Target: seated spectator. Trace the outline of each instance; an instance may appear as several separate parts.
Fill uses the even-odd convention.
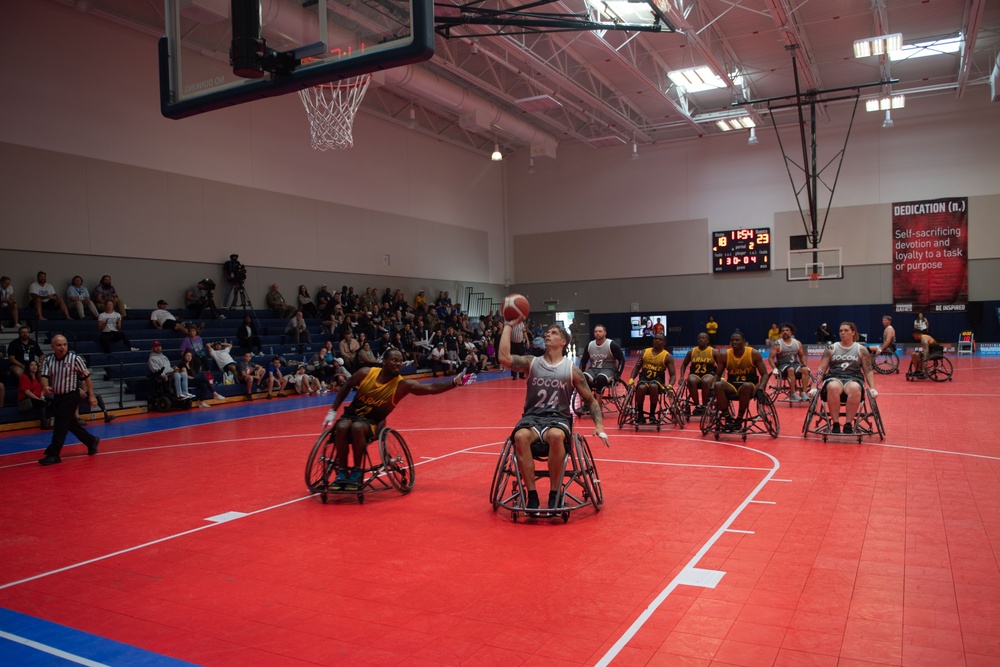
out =
[[[275,356],[266,370],[265,377],[268,392],[266,398],[270,399],[273,398],[272,393],[277,386],[277,394],[280,398],[284,396],[284,390],[288,382],[288,377],[284,376],[281,371],[281,357]]]
[[[446,374],[452,374],[453,368],[456,362],[447,358],[443,341],[438,341],[427,357],[428,366],[432,371],[432,376],[436,377],[439,370]]]
[[[180,344],[179,349],[182,354],[186,351],[191,351],[203,367],[209,368],[209,358],[206,346],[197,329],[194,325],[189,325],[187,329],[187,336]]]
[[[15,329],[19,324],[19,319],[18,308],[14,294],[14,290],[11,284],[11,278],[8,276],[0,276],[0,331],[2,331],[2,321],[6,319],[10,319]]]
[[[26,326],[20,326],[18,332],[18,338],[9,343],[7,349],[7,358],[11,365],[10,372],[13,377],[20,378],[30,361],[36,361],[40,364],[44,355],[38,344],[30,339],[30,329]]]
[[[277,317],[284,318],[288,318],[292,316],[296,309],[286,302],[278,289],[277,283],[271,285],[270,289],[266,296],[266,302],[267,306]]]
[[[365,340],[358,352],[357,358],[358,368],[367,368],[380,365],[379,361],[372,349],[369,341]]]
[[[44,397],[39,375],[39,363],[33,359],[28,364],[25,370],[21,375],[18,382],[18,390],[17,394],[19,414],[23,414],[37,408],[40,418],[40,428],[44,430],[52,429],[48,419],[48,403]]]
[[[299,365],[296,370],[295,373],[288,378],[288,382],[294,386],[297,393],[301,395],[305,394],[314,395],[319,395],[322,391],[322,385],[319,379],[307,373],[306,365]]]
[[[216,341],[207,347],[208,354],[223,373],[229,373],[236,377],[236,373],[237,365],[231,354],[232,345],[227,342]]]
[[[225,319],[225,317],[215,306],[212,291],[214,288],[214,281],[211,281],[211,288],[208,279],[202,279],[187,289],[185,296],[185,304],[192,317],[204,317],[204,310],[209,310],[209,316],[218,319]]]
[[[241,348],[245,352],[251,352],[256,348],[258,354],[262,354],[262,350],[261,341],[255,324],[250,316],[246,315],[236,331],[236,338]]]
[[[119,341],[123,343],[125,348],[133,352],[139,351],[139,348],[133,347],[129,339],[122,330],[122,316],[114,310],[114,302],[109,300],[105,301],[104,310],[98,317],[99,342],[101,347],[105,354],[110,354],[112,351],[112,344]]]
[[[311,344],[311,335],[309,331],[308,325],[305,320],[302,311],[297,311],[294,316],[289,321],[285,328],[284,333],[291,336],[300,352],[303,350],[302,342],[304,338],[305,344]]]
[[[183,324],[177,321],[170,312],[166,310],[167,302],[161,299],[157,303],[157,309],[151,312],[150,321],[155,329],[172,330],[187,334],[187,327]]]
[[[89,290],[83,284],[83,278],[78,275],[73,277],[71,284],[67,289],[65,294],[67,306],[75,309],[77,314],[77,319],[82,320],[85,316],[85,310],[91,314],[95,320],[98,318],[99,314],[95,305],[90,296]]]
[[[343,364],[348,371],[352,373],[357,369],[357,354],[360,347],[358,341],[354,339],[353,333],[349,329],[344,331],[339,346],[340,357],[344,360]]]
[[[6,395],[6,383],[8,379],[13,377],[10,372],[11,366],[9,361],[2,350],[0,350],[0,407],[4,406]]]
[[[333,301],[333,295],[328,291],[328,286],[324,284],[320,288],[315,298],[316,305],[319,312],[322,316],[328,314],[327,308]]]
[[[323,382],[329,383],[333,374],[333,369],[332,365],[335,358],[334,347],[332,341],[328,341],[310,358],[307,366],[307,370],[315,375]]]
[[[103,275],[99,284],[92,290],[92,297],[99,311],[104,312],[104,303],[109,300],[113,302],[115,309],[123,318],[127,318],[126,306],[119,296],[115,288],[109,275]]]
[[[264,378],[265,370],[261,365],[252,362],[253,356],[248,350],[235,366],[235,377],[236,381],[243,383],[246,388],[245,394],[248,401],[253,401],[253,386],[255,382],[259,387]]]
[[[299,286],[297,298],[298,307],[305,317],[316,318],[320,315],[316,304],[310,295],[306,286],[303,284]]]
[[[187,373],[180,373],[178,367],[172,364],[169,359],[162,351],[162,344],[158,341],[153,341],[147,363],[150,373],[156,381],[172,382],[176,397],[180,399],[195,398],[188,391]]]
[[[43,308],[49,310],[60,309],[67,321],[70,317],[65,302],[57,296],[56,288],[47,282],[47,276],[45,272],[39,271],[35,282],[31,283],[28,290],[29,300],[36,312],[37,320],[43,320],[47,319],[42,315]]]
[[[426,310],[426,303],[425,290],[420,290],[418,294],[414,299],[413,308],[421,312]]]
[[[195,389],[199,407],[204,408],[212,407],[207,402],[208,397],[218,400],[224,400],[224,397],[214,391],[213,387],[214,381],[210,375],[201,374],[201,362],[190,349],[182,351],[180,361],[177,366],[178,372],[187,376],[188,387]]]

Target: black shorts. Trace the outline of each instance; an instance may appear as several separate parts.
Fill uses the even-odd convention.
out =
[[[722,388],[727,397],[731,398],[737,396],[739,393],[740,389],[726,380],[720,380],[719,384]],[[740,388],[745,385],[749,384],[756,388],[756,382],[752,381],[738,382]]]
[[[335,429],[338,424],[344,421],[348,422],[352,425],[359,422],[366,424],[368,428],[367,435],[368,443],[375,439],[379,425],[366,418],[346,413],[344,413],[335,423]]]
[[[536,437],[536,441],[532,445],[533,456],[548,456],[548,446],[543,439],[545,434],[549,429],[556,428],[564,433],[564,443],[568,450],[570,443],[570,439],[572,435],[572,421],[570,417],[556,413],[536,415],[524,415],[514,427],[512,434],[522,429],[529,429],[533,431]]]
[[[608,368],[591,368],[583,372],[590,388],[600,390],[608,387],[612,382],[615,375],[614,369]]]
[[[801,363],[794,362],[782,364],[777,367],[782,377],[785,377],[788,369],[793,367],[796,377],[801,379],[803,376],[805,368]]]
[[[665,386],[664,383],[657,379],[639,379],[636,384],[637,387],[641,386],[650,387],[657,387],[661,391],[665,390]]]

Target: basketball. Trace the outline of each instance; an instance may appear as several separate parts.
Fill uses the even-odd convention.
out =
[[[528,299],[520,294],[509,294],[504,300],[502,310],[502,315],[505,321],[509,323],[515,323],[527,319],[530,313],[530,305]]]

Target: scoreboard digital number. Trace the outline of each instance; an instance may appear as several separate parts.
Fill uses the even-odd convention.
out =
[[[747,271],[767,271],[770,267],[770,228],[742,229],[714,232],[712,245],[714,273],[725,273]]]

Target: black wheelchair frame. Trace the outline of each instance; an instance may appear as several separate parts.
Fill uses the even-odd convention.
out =
[[[319,494],[323,504],[327,503],[329,495],[355,495],[359,503],[364,503],[366,493],[395,489],[402,494],[407,494],[412,490],[415,480],[415,469],[412,457],[404,439],[397,431],[383,425],[378,428],[376,436],[369,439],[362,465],[362,481],[356,490],[335,490],[330,488],[339,469],[335,455],[335,446],[332,426],[319,435],[308,457],[305,472],[305,482],[310,493]],[[370,444],[377,439],[378,444],[376,461],[372,457]]]
[[[884,375],[899,373],[899,359],[894,346],[893,346],[877,354],[872,355],[873,369],[876,373]]]
[[[597,468],[587,441],[582,435],[574,433],[561,465],[561,484],[557,491],[557,507],[550,509],[546,507],[534,509],[527,508],[527,491],[520,473],[513,436],[509,437],[505,442],[496,467],[490,489],[490,502],[494,511],[503,508],[510,512],[512,521],[517,522],[520,516],[527,518],[560,518],[566,523],[571,512],[590,506],[598,513],[604,505],[603,490]],[[533,460],[551,465],[546,455],[539,453],[542,447],[546,452],[549,446],[537,440],[532,446]],[[536,466],[535,479],[548,478],[549,469],[540,470]]]
[[[625,384],[616,373],[608,386],[600,390],[590,387],[592,393],[599,403],[603,414],[620,411],[627,392]],[[588,412],[583,405],[578,392],[574,390],[571,401],[574,413],[578,416],[588,416]]]
[[[921,373],[915,374],[907,372],[906,377],[906,381],[914,381],[926,379],[930,379],[936,382],[952,381],[953,370],[953,366],[950,360],[942,354],[930,354],[923,364],[923,369]]]
[[[791,406],[799,405],[806,406],[809,401],[791,401],[792,386],[787,376],[783,373],[776,375],[769,373],[767,382],[765,386],[765,391],[772,403],[776,404],[780,402],[788,403]],[[810,386],[816,386],[816,377],[810,370]]]
[[[748,435],[757,434],[767,434],[773,439],[778,437],[780,433],[780,421],[773,402],[765,392],[755,392],[750,402],[740,428],[732,429],[726,429],[726,420],[735,420],[739,403],[738,396],[731,396],[725,414],[719,409],[716,397],[713,395],[706,410],[701,417],[700,428],[703,436],[713,433],[716,440],[720,439],[721,435],[728,434],[740,435],[745,443]]]
[[[618,428],[623,429],[626,425],[633,426],[637,433],[643,426],[655,427],[658,433],[664,424],[673,424],[682,430],[688,420],[688,413],[683,398],[679,397],[673,390],[668,388],[658,393],[656,406],[653,412],[653,420],[639,423],[635,402],[636,382],[628,386],[628,390],[618,417]]]
[[[884,441],[885,430],[875,397],[871,396],[869,388],[865,386],[862,391],[861,402],[852,425],[853,433],[831,433],[832,420],[826,404],[822,397],[824,389],[820,388],[809,403],[809,408],[803,425],[802,434],[805,438],[811,433],[821,436],[824,443],[831,437],[856,438],[859,445],[864,437],[878,435],[880,441]],[[846,416],[846,399],[842,399],[839,418]]]

